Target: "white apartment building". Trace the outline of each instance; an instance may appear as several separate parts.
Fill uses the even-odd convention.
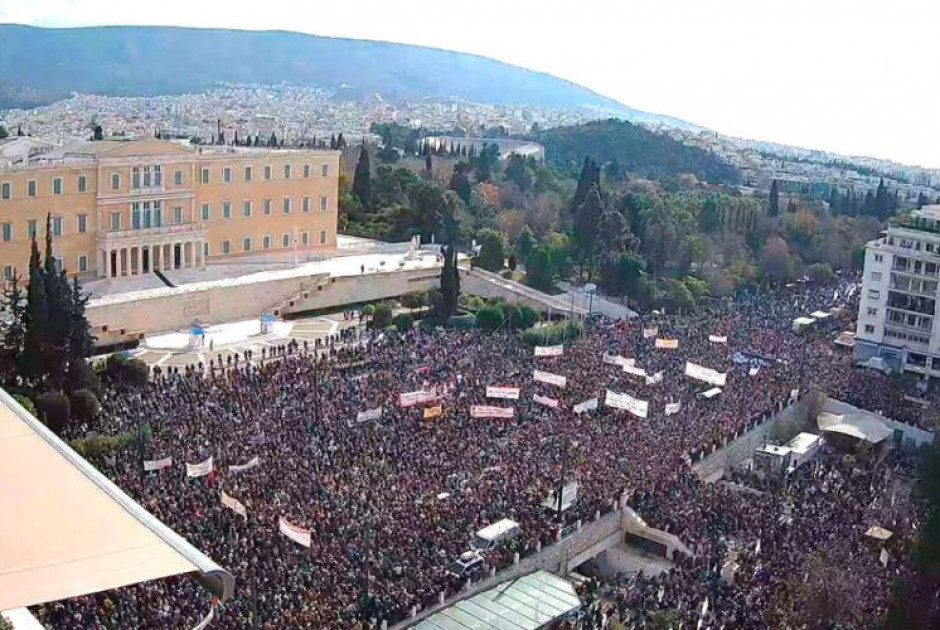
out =
[[[911,211],[909,218],[890,224],[883,237],[867,243],[859,308],[855,353],[858,360],[880,357],[893,368],[931,376],[940,376],[940,326],[936,325],[938,290],[940,283],[940,204]]]

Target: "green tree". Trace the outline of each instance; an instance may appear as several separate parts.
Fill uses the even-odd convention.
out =
[[[364,143],[361,147],[353,181],[352,191],[362,206],[367,211],[371,211],[372,207],[372,196],[371,169],[368,149]]]
[[[781,282],[788,280],[792,274],[793,262],[789,252],[789,248],[784,240],[778,236],[768,240],[761,252],[761,260],[765,276],[772,281]]]
[[[668,278],[665,282],[665,300],[670,308],[680,312],[687,312],[695,305],[695,299],[692,293],[686,284],[678,280]]]
[[[90,356],[93,350],[95,338],[91,332],[91,328],[86,315],[86,307],[89,297],[85,295],[79,282],[77,276],[73,276],[70,294],[71,301],[69,311],[69,359],[71,363],[82,362]]]
[[[27,300],[24,318],[25,332],[23,351],[21,359],[21,368],[23,375],[30,379],[38,380],[43,375],[44,359],[46,347],[46,335],[48,331],[48,314],[45,282],[38,247],[34,236],[31,242],[31,253],[29,261],[29,272],[27,288]]]
[[[522,228],[516,237],[514,245],[514,250],[518,258],[523,261],[527,260],[530,255],[537,244],[535,237],[528,225],[526,223]]]
[[[93,129],[93,141],[103,141],[103,130],[101,126],[96,124]],[[22,136],[22,133],[18,134]]]
[[[278,140],[274,131],[272,131],[270,136],[268,140],[267,146],[270,147],[275,148],[279,146]]]
[[[582,273],[586,264],[590,264],[593,260],[598,243],[602,218],[605,211],[604,204],[598,186],[592,184],[588,191],[584,201],[575,213],[573,221],[573,238],[577,259],[581,267]]]
[[[36,402],[36,406],[39,417],[52,431],[61,436],[68,428],[70,416],[70,405],[69,400],[63,393],[56,391],[47,391],[37,397]]]
[[[492,272],[498,272],[503,268],[506,255],[506,242],[503,234],[495,230],[485,230],[480,236],[481,247],[480,252],[475,263],[478,266]]]
[[[533,178],[526,159],[522,156],[514,154],[508,158],[504,173],[504,177],[508,180],[516,184],[520,191],[525,192],[529,191],[533,184]]]
[[[382,329],[392,324],[393,312],[391,306],[386,303],[381,303],[375,307],[372,319],[373,327]]]
[[[646,262],[642,257],[630,252],[622,252],[608,260],[608,264],[603,267],[601,275],[601,285],[605,292],[611,295],[637,298],[639,294],[639,283],[645,272]]]
[[[778,183],[775,178],[772,182],[769,197],[768,213],[770,217],[775,217],[779,215],[779,196]]]
[[[825,283],[830,281],[833,277],[833,271],[830,265],[824,262],[818,262],[810,265],[806,268],[806,274],[813,282],[820,283]]]
[[[4,125],[0,124],[0,140],[7,138],[10,135],[8,131]]]
[[[471,198],[472,188],[469,175],[470,169],[470,165],[464,162],[459,162],[454,165],[449,184],[450,189],[456,193],[464,203],[469,203]]]
[[[492,305],[478,309],[476,313],[476,318],[477,326],[482,330],[488,332],[492,332],[501,328],[505,322],[503,310],[498,306]]]
[[[445,321],[457,312],[459,293],[459,271],[456,264],[456,250],[453,244],[449,244],[443,248],[444,263],[441,272],[441,288],[440,292],[441,296],[437,315],[440,320]]]
[[[550,292],[553,288],[553,263],[548,250],[544,247],[536,247],[532,252],[526,261],[526,282],[531,287],[544,292]]]
[[[412,315],[409,313],[400,313],[394,316],[392,321],[399,333],[406,333],[412,329],[414,321]]]
[[[0,377],[6,382],[12,382],[17,372],[16,367],[22,352],[26,335],[26,299],[21,286],[22,278],[19,274],[15,274],[7,286],[2,289],[2,310],[6,312],[6,318],[0,321],[0,330],[2,330],[2,344],[0,344]]]
[[[714,233],[720,227],[721,219],[721,210],[718,200],[715,195],[709,195],[702,205],[699,215],[699,227],[702,232],[709,233]]]

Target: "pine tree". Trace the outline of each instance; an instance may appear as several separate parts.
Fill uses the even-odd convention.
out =
[[[358,198],[363,208],[368,212],[371,208],[372,195],[371,176],[371,170],[369,154],[366,144],[362,143],[359,158],[355,171],[352,190],[353,194]]]
[[[772,182],[770,191],[768,211],[769,216],[775,217],[779,215],[779,196],[778,183],[775,178]]]
[[[342,131],[337,137],[337,149],[341,150],[346,148],[347,147],[347,143],[344,137]]]
[[[337,148],[337,144],[335,132],[331,137],[329,147],[330,150],[336,150]]]
[[[27,302],[24,317],[25,333],[21,363],[21,370],[24,376],[30,379],[38,380],[42,376],[44,350],[46,345],[45,336],[48,330],[48,316],[46,298],[46,290],[37,242],[34,236],[31,242],[31,252],[29,262],[29,274],[27,288]]]
[[[832,187],[831,189],[828,203],[829,205],[830,214],[834,215],[839,213],[839,193],[837,187]]]
[[[276,135],[274,131],[272,131],[268,141],[268,146],[273,148],[277,148],[278,146],[278,141]]]
[[[432,172],[432,159],[429,153],[425,155],[425,168],[426,172],[430,175]]]
[[[571,211],[574,212],[578,210],[586,199],[591,186],[596,186],[600,191],[600,170],[591,157],[585,157],[579,177],[576,190],[572,200]]]
[[[17,132],[16,136],[20,137],[24,137],[24,133],[21,125],[18,125]],[[100,126],[96,126],[96,135],[100,136],[101,134],[100,130]],[[100,137],[96,137],[95,139],[101,139]]]
[[[797,206],[792,197],[788,199],[787,212],[791,214],[795,214],[797,210]]]
[[[16,369],[21,357],[26,334],[26,324],[25,320],[26,302],[21,285],[22,278],[19,274],[15,274],[8,285],[2,290],[2,306],[7,315],[6,320],[2,325],[3,337],[0,343],[0,376],[6,383],[12,383],[15,379],[17,371]]]
[[[84,294],[77,276],[73,276],[70,294],[71,299],[69,313],[69,357],[70,363],[82,361],[91,355],[95,339],[91,332],[91,328],[86,316],[86,306],[90,296]]]
[[[234,133],[233,142],[233,146],[240,146],[238,134],[237,129],[236,129]]]
[[[9,132],[8,131],[4,125],[0,124],[0,140],[7,138],[9,136]]]

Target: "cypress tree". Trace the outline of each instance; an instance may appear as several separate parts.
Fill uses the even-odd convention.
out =
[[[71,363],[79,362],[91,356],[94,340],[85,312],[89,296],[85,295],[78,280],[77,276],[73,276],[70,294],[69,323],[69,358]]]
[[[346,148],[347,144],[342,132],[337,136],[337,149],[341,150],[345,148]]]
[[[358,198],[364,209],[371,210],[372,191],[371,186],[371,170],[369,154],[366,146],[363,142],[361,148],[359,157],[355,171],[352,190],[353,194]]]
[[[268,146],[270,147],[277,148],[278,146],[278,141],[276,135],[274,131],[272,131],[268,141]]]
[[[428,174],[432,174],[432,159],[429,153],[428,153],[426,154],[425,155],[425,168]]]
[[[335,150],[337,149],[337,145],[336,136],[334,132],[331,137],[329,146],[330,150]]]
[[[12,382],[16,374],[16,368],[21,359],[26,332],[25,321],[26,300],[21,285],[22,278],[19,274],[15,274],[8,285],[2,291],[3,304],[8,316],[7,320],[3,327],[3,338],[0,347],[0,375],[6,382]]]
[[[43,354],[46,343],[45,336],[48,330],[48,316],[46,298],[46,290],[37,242],[34,235],[31,242],[31,252],[29,262],[29,275],[27,287],[27,301],[24,317],[25,333],[21,363],[21,368],[23,375],[30,379],[39,379],[42,374]]]
[[[772,182],[770,191],[768,211],[769,216],[776,217],[779,213],[779,196],[778,183],[775,178]]]
[[[256,147],[261,147],[260,134],[256,134],[254,138],[253,146]]]

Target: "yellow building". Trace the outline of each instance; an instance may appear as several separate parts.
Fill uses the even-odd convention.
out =
[[[339,152],[318,150],[268,150],[222,147],[195,147],[155,140],[84,142],[46,154],[27,166],[0,168],[0,271],[4,280],[27,270],[31,236],[44,237],[46,216],[51,213],[56,256],[67,271],[87,277],[116,277],[167,270],[204,267],[207,261],[251,255],[334,249],[336,244]]]

